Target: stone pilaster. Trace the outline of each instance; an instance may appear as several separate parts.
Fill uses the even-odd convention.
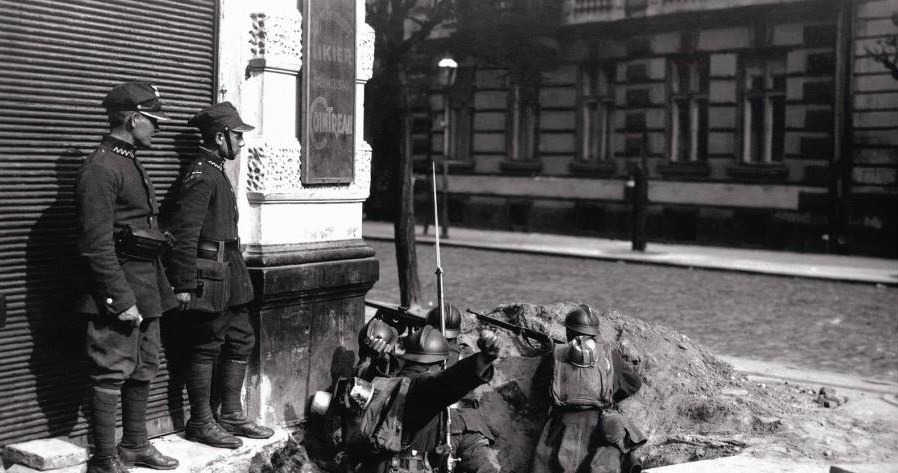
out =
[[[327,388],[335,376],[347,373],[356,359],[356,335],[363,322],[364,296],[377,279],[378,265],[372,249],[361,240],[362,204],[369,194],[371,150],[362,137],[363,123],[364,83],[370,78],[373,59],[373,31],[364,21],[364,0],[356,0],[357,53],[355,127],[354,180],[348,184],[304,185],[301,179],[302,147],[298,138],[301,94],[298,79],[303,66],[302,17],[295,0],[223,0],[222,10],[220,64],[221,99],[239,104],[243,118],[257,129],[244,135],[247,144],[239,161],[229,169],[238,191],[241,241],[247,245],[244,254],[256,285],[259,340],[257,358],[252,364],[245,394],[248,414],[267,423],[295,423],[304,417],[309,392]]]

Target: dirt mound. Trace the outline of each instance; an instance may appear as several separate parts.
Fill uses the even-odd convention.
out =
[[[872,462],[896,460],[898,440],[898,422],[877,417],[871,398],[860,398],[834,410],[817,405],[817,387],[788,384],[766,385],[752,382],[700,345],[672,329],[630,317],[612,310],[599,317],[602,336],[619,350],[626,361],[632,363],[644,381],[642,389],[618,407],[647,434],[649,442],[638,451],[646,468],[731,455],[742,452],[761,456],[826,462],[837,461]],[[536,370],[549,346],[498,328],[502,348],[494,380],[473,393],[480,401],[480,410],[497,439],[497,447],[504,472],[529,473],[530,457],[548,412],[548,375]],[[254,472],[301,472],[337,471],[340,455],[326,448],[301,439],[270,459],[260,459]],[[563,318],[577,303],[561,303],[550,305],[515,304],[498,307],[486,315],[545,333],[557,339],[564,339]],[[480,328],[491,327],[466,313],[459,342],[474,348]]]
[[[633,364],[644,381],[641,391],[620,405],[621,412],[631,418],[649,436],[649,442],[639,451],[647,467],[734,454],[748,445],[742,437],[759,429],[775,434],[777,428],[758,419],[781,417],[787,407],[777,400],[764,395],[760,388],[734,372],[731,366],[717,359],[705,348],[673,330],[611,311],[600,316],[600,328],[603,338],[614,345],[628,362]],[[527,472],[532,448],[519,448],[523,445],[533,446],[543,425],[548,407],[547,393],[542,389],[549,380],[533,379],[541,357],[550,347],[501,329],[505,335],[496,380],[478,390],[488,423],[497,433],[501,459],[510,471]],[[548,334],[557,339],[564,339],[563,318],[577,304],[561,303],[547,306],[526,304],[501,306],[486,315]],[[473,346],[479,329],[487,326],[467,313],[461,342]]]

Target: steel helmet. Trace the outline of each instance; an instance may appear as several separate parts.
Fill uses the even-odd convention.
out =
[[[443,361],[447,359],[449,355],[449,345],[445,337],[436,329],[426,324],[419,330],[413,333],[406,338],[405,345],[405,353],[401,356],[405,360],[422,363],[433,363]]]
[[[581,304],[579,307],[568,313],[565,319],[564,326],[571,332],[577,335],[582,335],[599,336],[599,318],[593,314],[587,305]],[[569,334],[568,339],[572,338]]]
[[[461,313],[459,309],[446,301],[445,305],[447,308],[446,312],[445,327],[446,331],[444,336],[448,339],[453,339],[458,337],[461,325]],[[426,319],[426,324],[440,330],[440,308],[438,306],[432,308],[428,313]]]
[[[359,347],[366,347],[372,341],[378,339],[382,340],[387,344],[394,344],[398,339],[398,331],[386,322],[382,320],[374,318],[369,321],[360,331],[358,337]]]

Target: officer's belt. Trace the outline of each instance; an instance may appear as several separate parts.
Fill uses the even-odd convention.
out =
[[[129,226],[125,226],[114,233],[114,242],[116,253],[119,257],[135,260],[148,261],[154,261],[160,258],[165,259],[171,253],[171,242],[162,233],[155,229],[133,229]]]
[[[225,262],[229,260],[229,250],[239,250],[239,239],[229,240],[206,240],[202,239],[198,241],[197,248],[197,257],[216,261]]]

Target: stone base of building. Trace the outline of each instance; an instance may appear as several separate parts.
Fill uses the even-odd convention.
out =
[[[248,414],[266,424],[293,425],[305,418],[310,394],[316,391],[326,389],[340,376],[351,375],[357,356],[357,335],[364,323],[364,296],[378,279],[379,266],[372,249],[361,240],[295,245],[249,247],[247,253],[247,262],[256,288],[257,300],[254,307],[259,336],[256,353],[251,361],[246,386],[246,401]]]

